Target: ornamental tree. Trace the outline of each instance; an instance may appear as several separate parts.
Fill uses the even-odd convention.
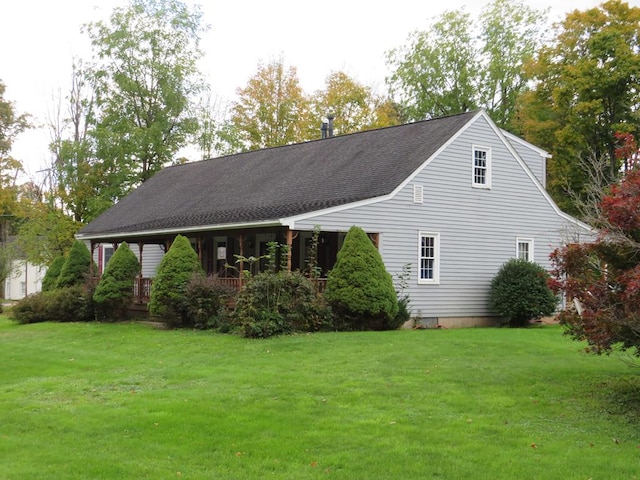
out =
[[[368,329],[381,330],[397,328],[394,320],[398,311],[398,302],[391,275],[386,270],[380,254],[364,231],[356,226],[352,226],[346,236],[343,245],[337,256],[336,264],[329,274],[325,296],[335,315],[338,324],[342,323],[344,329],[364,330]]]
[[[599,203],[600,210],[599,233],[595,241],[584,244],[571,244],[553,251],[551,258],[554,266],[551,286],[558,292],[564,293],[569,301],[568,308],[561,312],[559,319],[567,328],[567,333],[575,339],[588,342],[588,351],[598,354],[609,353],[615,348],[632,351],[634,355],[640,356],[640,169],[634,168],[625,175],[620,182],[611,186],[610,190]]]

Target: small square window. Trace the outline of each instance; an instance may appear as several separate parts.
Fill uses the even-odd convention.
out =
[[[532,262],[534,261],[534,253],[533,248],[534,244],[533,239],[517,238],[516,241],[516,258],[527,261]]]

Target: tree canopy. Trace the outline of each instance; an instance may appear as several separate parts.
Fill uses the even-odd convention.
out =
[[[231,121],[237,129],[244,150],[251,150],[299,142],[306,139],[309,111],[309,102],[300,85],[296,67],[285,67],[284,60],[280,59],[267,64],[259,64],[257,72],[249,81],[246,87],[237,89],[238,100],[232,105]]]
[[[520,109],[521,127],[527,139],[553,153],[549,165],[549,191],[563,209],[570,213],[579,214],[576,198],[581,198],[593,180],[599,161],[605,161],[609,167],[605,172],[604,184],[613,181],[619,174],[620,164],[615,155],[617,133],[638,133],[640,123],[638,113],[640,102],[640,7],[632,7],[619,0],[610,0],[595,8],[570,13],[555,29],[555,41],[541,49],[535,59],[527,67],[534,84],[533,88],[522,97]]]
[[[119,171],[126,173],[121,183],[124,189],[145,181],[166,164],[173,162],[176,152],[188,143],[189,136],[195,133],[197,125],[191,103],[203,87],[197,64],[202,55],[199,44],[202,31],[201,12],[197,7],[190,8],[180,0],[131,0],[128,6],[115,9],[108,20],[91,23],[85,26],[93,47],[94,58],[89,70],[96,102],[95,124],[96,156],[104,162],[116,163]]]
[[[387,63],[393,70],[387,82],[394,99],[399,102],[404,119],[414,121],[460,113],[483,107],[500,127],[511,128],[515,117],[516,99],[527,83],[522,67],[526,61],[533,56],[542,39],[543,25],[546,19],[545,13],[528,7],[522,1],[494,0],[483,9],[479,22],[472,20],[471,15],[462,9],[446,12],[435,20],[428,30],[413,32],[409,38],[409,44],[387,52]]]

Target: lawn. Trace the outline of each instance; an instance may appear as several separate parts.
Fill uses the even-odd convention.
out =
[[[528,329],[463,329],[297,335],[264,340],[251,340],[208,332],[157,330],[143,324],[50,324],[17,325],[0,315],[0,479],[148,479],[595,479],[640,479],[640,371],[624,363],[625,356],[593,357],[580,352],[582,346],[562,336],[560,326],[547,326]]]

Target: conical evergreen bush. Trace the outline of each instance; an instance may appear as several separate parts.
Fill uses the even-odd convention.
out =
[[[64,288],[84,284],[88,277],[90,271],[91,257],[89,250],[82,241],[76,240],[70,250],[62,267],[56,283],[56,288]]]
[[[366,330],[370,329],[379,330],[395,328],[394,319],[398,311],[398,302],[391,275],[387,272],[380,254],[367,235],[360,227],[353,226],[346,235],[342,248],[338,253],[336,263],[328,276],[325,297],[334,312],[338,325],[345,329]]]
[[[131,250],[126,242],[122,242],[118,247],[109,261],[100,280],[93,294],[93,298],[99,317],[103,318],[120,319],[126,317],[126,311],[132,300],[134,279],[140,271],[140,264],[135,254]]]
[[[181,326],[187,324],[188,312],[188,302],[185,293],[187,285],[194,273],[205,274],[198,257],[187,238],[181,235],[177,235],[172,245],[160,263],[152,285],[150,301],[148,306],[151,314],[159,317],[169,324]]]

